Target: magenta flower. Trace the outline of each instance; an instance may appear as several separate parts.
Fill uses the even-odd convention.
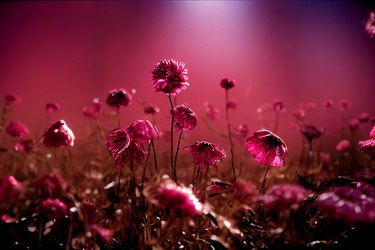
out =
[[[323,166],[324,167],[325,167],[329,166],[331,159],[330,155],[327,153],[321,152],[320,155],[320,160]]]
[[[106,100],[106,103],[111,107],[119,108],[122,107],[126,107],[131,102],[132,98],[131,92],[124,88],[120,88],[122,89],[115,89],[111,90]]]
[[[52,113],[61,109],[61,106],[57,103],[47,103],[45,109],[46,107],[46,110],[47,114],[51,115]]]
[[[369,184],[362,182],[355,182],[348,186],[337,187],[330,191],[321,194],[316,201],[316,206],[328,217],[340,220],[342,220],[351,225],[358,223],[371,223],[375,222],[375,188]]]
[[[365,26],[365,30],[370,37],[371,38],[373,38],[375,35],[375,12],[373,11],[374,12],[370,12],[370,14],[367,21],[366,20]]]
[[[46,174],[35,180],[31,183],[31,186],[35,187],[38,191],[40,193],[46,194],[48,196],[52,196],[54,197],[58,195],[62,194],[63,190],[64,192],[68,186],[67,182],[65,181],[59,172],[53,171],[52,173]]]
[[[6,131],[10,136],[15,137],[22,137],[25,135],[29,133],[29,131],[27,127],[23,123],[15,121],[13,121],[8,124],[6,128]]]
[[[22,98],[12,93],[8,93],[4,95],[5,106],[6,105],[15,104],[21,102],[22,100]]]
[[[99,103],[99,98],[95,98],[88,106],[83,107],[83,109],[82,111],[84,116],[85,116],[89,118],[96,119],[101,115],[101,111],[102,107],[100,101]]]
[[[147,114],[156,114],[156,113],[160,112],[160,110],[157,106],[153,105],[147,105],[144,109],[144,113]]]
[[[373,157],[375,157],[375,139],[368,139],[370,140],[360,141],[358,143],[358,147],[361,152],[370,154]]]
[[[52,148],[57,148],[63,146],[73,146],[74,144],[75,137],[71,129],[69,128],[64,120],[59,120],[53,124],[44,132],[43,137],[43,141],[44,145],[45,145]]]
[[[39,210],[40,214],[46,217],[51,220],[55,219],[58,220],[62,218],[67,215],[67,207],[61,200],[57,199],[52,199],[48,198],[47,200],[42,201],[39,207]]]
[[[198,167],[202,169],[206,166],[208,167],[211,166],[215,166],[222,158],[226,157],[226,155],[224,149],[217,145],[204,141],[198,141],[194,144],[186,147],[183,149],[191,152],[195,163]]]
[[[180,105],[174,108],[174,121],[173,128],[185,131],[194,129],[197,125],[197,120],[196,115],[190,108],[185,105]]]
[[[349,123],[349,129],[353,132],[357,131],[359,127],[360,123],[360,122],[359,120],[355,118],[356,119],[351,120]]]
[[[298,108],[300,109],[297,109],[292,112],[292,116],[297,120],[295,121],[304,121],[306,114],[305,116],[305,112],[302,108]]]
[[[23,187],[22,183],[18,182],[13,176],[5,176],[0,179],[0,207],[2,203],[3,204],[8,204],[10,203],[19,197],[23,192]]]
[[[130,140],[135,141],[140,143],[144,143],[149,144],[151,140],[152,139],[157,137],[158,133],[157,129],[152,123],[147,120],[138,120],[130,124],[126,130],[130,138]]]
[[[342,111],[343,111],[351,107],[351,103],[346,99],[342,99],[339,101],[339,105]]]
[[[221,80],[220,85],[223,88],[227,90],[231,89],[236,86],[235,82],[234,80],[230,80],[227,78],[225,78]]]
[[[152,79],[154,87],[157,92],[162,92],[168,94],[175,95],[185,90],[187,86],[189,86],[187,74],[187,70],[184,63],[177,61],[173,59],[167,60],[166,59],[157,63],[154,70],[152,72]]]
[[[341,153],[343,153],[347,152],[350,148],[350,144],[349,140],[341,140],[336,146],[336,150]]]
[[[110,243],[112,239],[113,232],[110,230],[106,228],[100,226],[96,224],[92,224],[91,227],[91,229],[95,232],[97,236],[99,236],[101,240],[102,240],[106,243]]]
[[[175,213],[179,216],[186,217],[193,217],[202,213],[203,209],[203,206],[195,196],[193,193],[192,189],[184,187],[177,186],[174,182],[170,181],[166,181],[165,183],[162,183],[158,190],[158,193],[155,198],[154,202],[158,206],[163,209],[169,209]]]
[[[358,119],[360,122],[361,123],[367,123],[370,119],[370,114],[368,112],[365,112],[361,113],[359,116],[358,114]]]
[[[281,167],[285,164],[285,160],[288,155],[288,151],[286,145],[281,138],[271,132],[267,130],[259,130],[254,132],[253,136],[249,136],[246,140],[245,144],[248,150],[252,155],[256,161],[266,166]]]
[[[237,107],[237,101],[233,99],[230,99],[226,104],[226,108],[229,109],[236,109]]]
[[[325,99],[323,102],[323,106],[328,109],[328,108],[332,108],[333,104],[333,101],[329,99]]]
[[[26,139],[28,140],[21,140],[17,142],[14,148],[16,152],[31,152],[34,146],[34,141],[30,139]]]
[[[206,110],[206,114],[208,117],[210,121],[215,121],[217,120],[220,113],[220,110],[219,109],[214,107],[214,106],[206,102],[204,104]]]
[[[375,124],[370,132],[370,137],[373,139],[375,139]]]
[[[274,111],[279,112],[284,112],[286,111],[283,101],[279,100],[280,99],[275,99],[272,103],[272,107]]]
[[[241,202],[242,202],[249,205],[257,201],[259,194],[256,188],[253,184],[242,179],[237,179],[236,183],[233,184],[233,197]]]
[[[260,200],[264,205],[267,208],[274,211],[280,211],[284,209],[297,209],[300,205],[307,197],[309,193],[306,189],[299,185],[293,184],[281,184],[279,185],[275,185],[270,188],[260,199]]]
[[[320,128],[315,127],[314,125],[308,124],[303,124],[305,125],[301,125],[300,128],[301,133],[305,136],[308,141],[311,142],[316,139],[320,137],[324,134],[324,130]]]
[[[310,102],[306,102],[305,105],[306,110],[309,110],[310,111],[316,108],[316,103],[312,101],[308,101]]]
[[[245,139],[248,135],[249,131],[249,129],[247,125],[248,124],[243,124],[239,125],[236,129],[237,134],[241,139]]]

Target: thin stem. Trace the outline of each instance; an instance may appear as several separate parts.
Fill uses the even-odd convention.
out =
[[[309,143],[308,158],[307,156],[306,170],[305,177],[309,176],[308,175],[310,162],[310,158],[312,154],[312,142],[310,139]]]
[[[171,96],[172,95],[168,94],[168,98],[170,103],[171,111],[171,118],[170,135],[171,139],[170,146],[170,159],[172,179],[176,182],[177,182],[177,178],[175,175],[175,168],[173,164],[174,161],[173,156],[174,155],[173,151],[173,134],[174,116],[174,109],[172,101]]]
[[[268,174],[270,166],[268,165],[263,179],[260,191],[260,194],[263,194],[265,186],[267,174]]]
[[[227,104],[229,99],[229,94],[227,89],[226,91],[226,118],[228,134],[229,141],[230,145],[231,163],[232,170],[233,174],[234,183],[236,183],[236,178],[235,169],[234,160],[233,145],[231,131],[231,125],[229,119],[229,109]]]
[[[151,142],[150,142],[148,147],[146,160],[145,163],[143,172],[142,176],[141,189],[142,190],[143,190],[144,184],[144,182],[146,170],[148,163],[150,154],[151,146]]]
[[[156,152],[154,144],[153,139],[151,140],[152,150],[153,148],[154,162],[155,170],[157,173],[158,170],[157,165],[157,161]]]
[[[177,159],[180,146],[180,144],[182,136],[183,130],[181,130],[179,134],[178,142],[175,156],[174,163],[174,174],[177,178],[176,168],[177,164],[175,163],[177,163]]]

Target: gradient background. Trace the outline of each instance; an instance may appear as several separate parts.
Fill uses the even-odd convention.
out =
[[[10,119],[21,121],[28,125],[35,134],[41,134],[46,126],[45,111],[46,102],[58,102],[63,108],[54,115],[54,119],[64,118],[80,140],[87,136],[88,119],[82,116],[82,108],[97,96],[103,102],[111,89],[123,87],[137,90],[134,98],[158,105],[162,111],[158,116],[159,130],[168,129],[168,100],[163,94],[154,92],[151,82],[151,70],[160,59],[173,58],[185,62],[189,73],[190,86],[178,96],[178,102],[188,104],[200,118],[198,128],[190,133],[190,140],[201,139],[222,143],[220,133],[225,133],[224,90],[218,86],[223,77],[235,78],[237,85],[229,94],[238,101],[238,109],[232,113],[233,127],[246,122],[252,131],[262,127],[256,111],[259,106],[276,98],[284,101],[287,111],[281,115],[279,134],[290,145],[300,145],[300,134],[291,125],[291,111],[308,101],[316,102],[317,108],[307,114],[307,120],[316,125],[327,128],[327,137],[336,145],[341,122],[339,115],[322,107],[322,101],[328,97],[337,104],[340,99],[347,98],[353,105],[346,115],[349,120],[364,111],[374,114],[375,95],[375,39],[370,39],[363,29],[370,10],[365,6],[354,2],[332,1],[292,1],[190,2],[126,1],[104,2],[4,2],[0,4],[0,95],[13,91],[23,98],[23,102],[14,107]],[[214,124],[216,129],[214,133],[209,132],[202,121],[205,114],[203,103],[208,101],[222,110],[220,117]],[[147,119],[140,104],[134,103],[122,110],[122,124],[126,126],[136,119]],[[367,136],[369,125],[362,131]]]

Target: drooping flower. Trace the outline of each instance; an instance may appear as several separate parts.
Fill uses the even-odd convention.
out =
[[[203,209],[203,206],[195,196],[193,193],[192,189],[185,187],[177,186],[174,182],[170,181],[166,181],[159,186],[158,192],[155,198],[154,203],[161,208],[171,210],[179,216],[186,217],[193,217],[202,213]]]
[[[351,120],[349,123],[349,129],[354,132],[358,130],[360,123],[360,121],[359,120],[355,118],[356,119]]]
[[[160,110],[157,106],[153,105],[148,105],[144,107],[144,113],[147,114],[155,114],[159,112],[160,112]]]
[[[184,150],[189,151],[191,152],[195,163],[198,167],[202,169],[206,166],[208,167],[211,166],[215,166],[222,158],[226,157],[226,155],[224,149],[219,146],[215,144],[204,141],[197,141],[196,143],[191,145],[184,148]]]
[[[151,139],[155,138],[158,136],[158,132],[156,127],[150,122],[147,120],[138,120],[130,124],[126,130],[131,140],[141,143],[146,143],[146,144],[150,143]]]
[[[58,220],[62,218],[66,215],[67,215],[67,207],[61,200],[57,199],[52,199],[48,198],[47,200],[43,200],[40,205],[39,208],[39,213],[44,216],[51,220],[55,219]]]
[[[371,12],[370,13],[368,19],[365,24],[365,30],[370,37],[371,38],[373,38],[375,35],[375,12],[373,11]]]
[[[5,176],[0,179],[0,205],[3,204],[8,204],[10,203],[19,197],[23,192],[23,185],[12,176]]]
[[[34,146],[34,141],[30,139],[25,139],[27,140],[21,140],[17,142],[14,148],[16,152],[31,152]]]
[[[122,107],[126,107],[131,102],[132,98],[131,92],[124,88],[119,88],[121,89],[115,89],[111,90],[106,100],[106,103],[111,107],[119,108]]]
[[[171,59],[168,60],[164,59],[156,64],[155,68],[152,72],[152,79],[154,87],[157,92],[162,92],[168,94],[175,95],[186,89],[189,86],[187,74],[187,70],[184,63]]]
[[[272,107],[274,111],[279,112],[284,112],[286,111],[285,106],[283,102],[284,101],[278,100],[280,99],[275,99],[272,103]]]
[[[91,230],[92,228],[98,237],[99,236],[101,240],[102,240],[106,243],[110,243],[112,239],[113,232],[109,229],[102,227],[96,224],[92,224],[91,226]]]
[[[241,202],[242,202],[249,205],[255,202],[258,198],[259,194],[256,188],[253,184],[242,179],[237,179],[236,183],[233,184],[233,197]]]
[[[306,189],[299,185],[293,184],[278,184],[280,185],[275,185],[270,188],[260,199],[266,208],[275,211],[280,211],[284,209],[297,209],[300,205],[307,197],[309,193]]]
[[[54,112],[60,110],[61,108],[61,106],[57,103],[47,103],[45,107],[46,109],[47,114],[50,115]]]
[[[245,144],[247,149],[255,159],[258,162],[266,166],[281,167],[285,164],[285,160],[288,156],[288,152],[287,147],[283,140],[279,137],[273,133],[267,130],[258,130],[251,136],[246,139]]]
[[[300,128],[301,133],[305,136],[307,140],[311,142],[316,139],[320,137],[324,134],[324,130],[313,125],[309,124],[303,124],[305,125],[301,125]]]
[[[370,132],[370,137],[373,139],[375,139],[375,125],[374,125]]]
[[[102,108],[101,104],[99,100],[99,98],[94,98],[92,102],[87,106],[83,107],[83,109],[82,111],[84,116],[89,117],[87,118],[97,119],[101,114],[101,108]]]
[[[227,90],[231,89],[236,86],[235,82],[234,80],[230,80],[227,78],[225,78],[221,80],[220,85],[223,88]]]
[[[106,145],[111,156],[114,160],[118,168],[119,167],[123,167],[128,160],[129,160],[127,152],[130,142],[130,138],[126,130],[127,129],[116,129],[108,136],[106,141]]]
[[[206,114],[210,121],[215,121],[217,120],[220,113],[220,110],[219,109],[214,107],[213,105],[206,102],[205,101],[204,105],[206,112]]]
[[[333,101],[330,99],[325,99],[323,102],[323,106],[328,109],[328,108],[332,108],[333,104]]]
[[[173,110],[174,114],[174,121],[173,128],[185,131],[194,129],[197,125],[197,120],[196,115],[190,108],[185,105],[179,105]]]
[[[15,121],[13,121],[9,123],[6,128],[6,131],[10,136],[15,137],[23,137],[23,136],[28,134],[29,132],[28,128],[23,123]]]
[[[351,225],[358,223],[371,223],[375,222],[375,188],[369,184],[364,182],[353,182],[352,184],[345,186],[337,187],[320,195],[316,201],[316,206],[328,217],[342,220]]]
[[[56,148],[63,146],[73,146],[74,144],[75,137],[71,129],[69,128],[64,120],[59,120],[54,123],[44,132],[43,137],[43,144],[49,147]]]
[[[365,112],[361,113],[359,116],[358,114],[358,119],[360,123],[367,123],[370,119],[370,114],[368,112]]]
[[[370,140],[360,141],[358,143],[358,147],[361,152],[370,154],[373,157],[375,157],[375,139],[368,139]]]
[[[237,101],[233,99],[230,99],[226,104],[226,108],[229,109],[236,109],[237,107]]]
[[[336,150],[341,153],[343,153],[347,152],[350,148],[350,144],[349,140],[341,140],[336,146]]]
[[[15,104],[16,104],[22,101],[22,98],[20,97],[15,94],[12,93],[8,93],[4,95],[4,100],[6,105]]]
[[[44,194],[49,197],[51,196],[54,197],[59,195],[63,193],[66,189],[68,185],[59,172],[55,171],[54,171],[40,177],[32,182],[31,185],[37,189],[39,194]]]

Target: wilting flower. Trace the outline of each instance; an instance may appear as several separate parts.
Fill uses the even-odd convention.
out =
[[[6,204],[10,203],[19,197],[23,192],[23,187],[22,183],[18,182],[13,176],[5,176],[0,179],[0,205],[2,204]]]
[[[159,112],[160,112],[160,110],[157,106],[153,105],[146,105],[148,106],[144,107],[144,113],[147,114],[155,114]]]
[[[233,184],[233,197],[238,200],[242,202],[247,204],[251,204],[255,202],[258,198],[259,194],[256,188],[253,184],[242,179],[237,179],[236,183]]]
[[[100,116],[101,112],[101,103],[99,102],[99,98],[95,98],[89,105],[84,107],[82,111],[84,116],[88,117],[89,118],[97,119]]]
[[[54,219],[58,220],[67,215],[67,207],[61,200],[57,199],[52,199],[48,198],[47,200],[43,200],[40,205],[39,208],[39,210],[40,214],[41,214],[49,219],[53,220]]]
[[[110,243],[112,239],[112,236],[113,232],[109,229],[102,227],[96,224],[92,224],[91,227],[100,238],[101,239],[105,242],[108,243]]]
[[[219,146],[215,144],[204,141],[198,141],[194,144],[186,147],[183,149],[191,152],[195,163],[198,167],[202,169],[206,166],[215,166],[217,162],[219,162],[224,157],[226,157],[224,149]]]
[[[354,132],[358,130],[360,123],[360,121],[359,120],[355,118],[356,119],[351,120],[349,123],[349,129]]]
[[[220,112],[220,110],[219,109],[214,107],[213,105],[206,102],[205,101],[204,106],[206,110],[206,114],[211,121],[213,121],[217,120],[218,116]]]
[[[29,133],[29,131],[27,127],[23,123],[15,121],[13,121],[9,123],[6,128],[6,131],[10,136],[15,137],[22,137],[27,134]]]
[[[370,140],[360,141],[358,143],[358,147],[360,151],[364,153],[368,153],[372,156],[375,157],[375,139],[368,139]]]
[[[221,80],[220,85],[222,88],[227,89],[225,90],[231,89],[236,86],[235,82],[234,80],[230,80],[227,78],[225,78]]]
[[[308,124],[303,124],[305,125],[301,125],[300,128],[301,133],[305,136],[307,140],[311,142],[312,141],[318,138],[324,134],[324,130],[316,127],[314,125]]]
[[[295,209],[299,207],[299,206],[305,199],[308,196],[309,192],[300,185],[292,184],[282,184],[278,185],[274,185],[260,198],[260,200],[264,205],[267,208],[271,210],[278,211],[285,209],[291,209],[289,208]]]
[[[373,139],[375,139],[375,124],[370,132],[370,137]]]
[[[316,201],[316,206],[328,217],[344,221],[349,224],[362,223],[371,223],[375,222],[375,188],[364,182],[355,182],[350,185],[346,186],[337,187],[330,191],[321,194]]]
[[[336,146],[336,150],[341,153],[343,153],[347,152],[350,148],[350,144],[349,140],[341,140]]]
[[[137,120],[128,126],[127,130],[126,130],[131,140],[141,143],[146,143],[146,144],[150,143],[151,139],[152,139],[158,136],[158,132],[156,127],[150,122],[147,120]]]
[[[370,119],[370,114],[368,112],[365,112],[361,113],[359,116],[358,114],[358,119],[360,122],[361,123],[367,123]]]
[[[34,141],[30,139],[26,139],[28,140],[21,140],[17,142],[14,148],[16,152],[29,152],[33,149],[34,143]]]
[[[69,128],[64,120],[59,120],[53,124],[44,132],[43,137],[43,144],[49,147],[56,148],[63,146],[73,146],[74,144],[75,137],[71,129]]]
[[[286,111],[285,106],[283,102],[284,101],[278,100],[280,99],[275,99],[272,103],[273,110],[277,112],[284,112]]]
[[[36,188],[39,192],[46,194],[48,196],[56,196],[63,193],[62,192],[68,187],[67,183],[63,178],[59,172],[54,171],[47,174],[46,174],[37,179],[33,181],[31,185]]]
[[[310,102],[306,102],[305,105],[306,110],[309,110],[310,111],[316,108],[316,103],[312,101],[308,101]]]
[[[288,151],[286,145],[281,138],[271,132],[267,130],[259,130],[254,132],[253,136],[249,136],[246,140],[245,144],[248,150],[255,159],[258,162],[266,166],[280,167],[285,164],[285,158],[288,157]]]
[[[164,209],[168,209],[176,213],[177,215],[185,217],[193,217],[202,213],[203,206],[195,196],[193,193],[192,189],[185,187],[177,186],[174,182],[170,181],[165,181],[167,182],[162,183],[158,190],[158,192],[155,198],[154,203],[160,207]]]
[[[342,111],[343,111],[351,107],[351,103],[346,99],[343,99],[339,101],[339,104]]]
[[[333,105],[333,101],[329,99],[325,99],[323,102],[323,106],[328,109],[329,107],[330,109]]]
[[[173,128],[177,128],[177,129],[185,131],[194,129],[197,125],[197,120],[196,115],[190,108],[185,105],[179,105],[173,110],[174,114],[174,121]]]
[[[186,89],[187,86],[189,86],[187,74],[187,70],[184,63],[171,59],[169,60],[163,60],[157,63],[154,70],[152,72],[152,79],[154,87],[157,92],[162,92],[168,94],[175,95]]]
[[[370,12],[369,18],[368,19],[365,24],[365,30],[368,34],[370,37],[371,38],[375,36],[375,12]]]
[[[45,108],[46,108],[47,115],[48,113],[49,115],[56,111],[60,110],[61,108],[61,106],[57,103],[47,103]]]
[[[237,101],[233,99],[230,99],[226,104],[226,108],[229,109],[236,109],[237,107]]]
[[[131,93],[126,89],[124,88],[120,88],[122,89],[115,89],[111,90],[106,100],[106,103],[111,107],[117,107],[115,108],[125,107],[131,102],[132,98]]]
[[[16,95],[11,93],[8,93],[4,95],[4,100],[6,105],[14,104],[18,103],[22,101],[22,98]]]

